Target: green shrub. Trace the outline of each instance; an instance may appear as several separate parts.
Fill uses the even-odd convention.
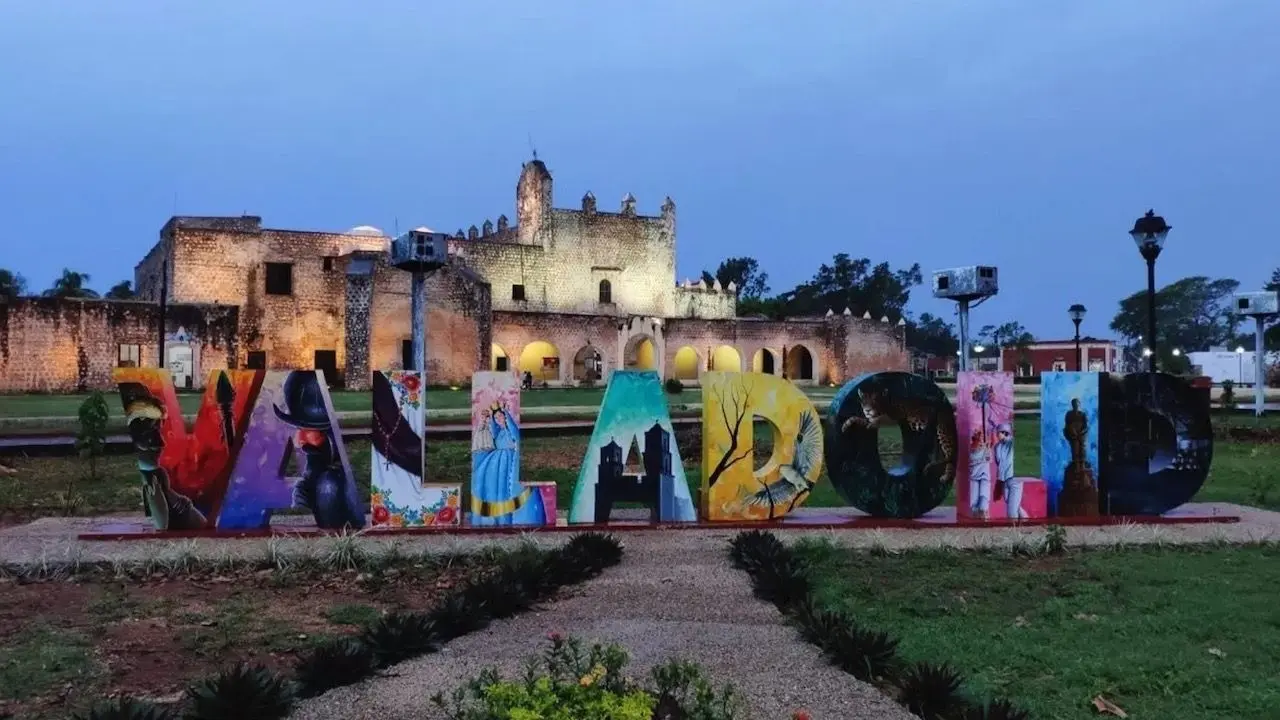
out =
[[[716,692],[696,664],[677,661],[654,669],[653,676],[657,689],[651,690],[628,680],[623,674],[629,656],[620,646],[595,644],[586,649],[579,640],[554,633],[549,636],[551,645],[537,662],[532,660],[522,681],[506,681],[494,669],[485,670],[474,680],[455,691],[449,699],[438,693],[432,700],[452,720],[650,720],[654,718],[696,718],[700,720],[732,720],[738,716],[738,701],[731,688]]]
[[[375,654],[367,644],[347,638],[339,638],[322,643],[300,658],[295,668],[295,683],[300,697],[314,697],[334,688],[360,682],[373,674],[376,669]]]
[[[81,404],[78,411],[78,416],[80,427],[76,440],[76,446],[82,458],[89,460],[89,479],[97,479],[97,458],[102,455],[105,447],[106,432],[109,420],[109,411],[107,402],[102,392],[94,390]]]
[[[1234,393],[1234,382],[1228,379],[1222,382],[1222,392],[1220,396],[1220,403],[1223,408],[1229,410],[1235,409],[1237,405]]]

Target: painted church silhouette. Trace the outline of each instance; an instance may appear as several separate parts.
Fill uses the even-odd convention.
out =
[[[656,422],[644,435],[644,450],[642,454],[643,474],[625,474],[625,451],[615,437],[601,449],[596,488],[594,521],[598,523],[608,522],[614,504],[622,502],[640,503],[650,509],[650,521],[669,521],[678,518],[675,495],[675,477],[672,470],[671,434]]]

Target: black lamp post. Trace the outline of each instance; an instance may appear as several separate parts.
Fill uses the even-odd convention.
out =
[[[1148,210],[1145,215],[1136,221],[1130,233],[1147,264],[1148,288],[1147,294],[1148,304],[1148,341],[1147,346],[1150,352],[1148,356],[1148,372],[1156,373],[1157,342],[1155,288],[1155,263],[1171,228],[1163,217],[1155,215],[1153,210]]]
[[[1081,371],[1083,366],[1080,344],[1080,326],[1087,312],[1086,307],[1078,303],[1070,306],[1068,310],[1069,315],[1074,325],[1075,330],[1074,339],[1075,343],[1076,365],[1076,370]]]

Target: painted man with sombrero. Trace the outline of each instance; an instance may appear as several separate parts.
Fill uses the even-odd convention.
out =
[[[164,447],[163,426],[165,411],[162,403],[141,383],[125,382],[119,386],[125,410],[128,429],[136,451],[137,462],[143,483],[142,492],[147,513],[157,530],[192,530],[206,527],[206,519],[189,498],[172,489],[167,471],[159,463],[159,457]]]
[[[293,506],[312,510],[317,526],[330,529],[361,528],[364,524],[364,514],[354,482],[350,477],[336,448],[328,404],[317,373],[313,371],[295,371],[288,374],[281,389],[284,405],[275,405],[274,410],[278,419],[295,428],[294,442],[306,457],[305,469],[293,492]]]

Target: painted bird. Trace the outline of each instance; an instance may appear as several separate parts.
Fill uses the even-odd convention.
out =
[[[756,506],[766,505],[772,508],[779,504],[791,502],[803,493],[812,489],[814,483],[808,480],[808,475],[820,465],[822,457],[822,431],[815,412],[808,410],[801,415],[797,434],[794,459],[788,464],[779,467],[781,477],[763,489],[745,498],[745,504]]]

